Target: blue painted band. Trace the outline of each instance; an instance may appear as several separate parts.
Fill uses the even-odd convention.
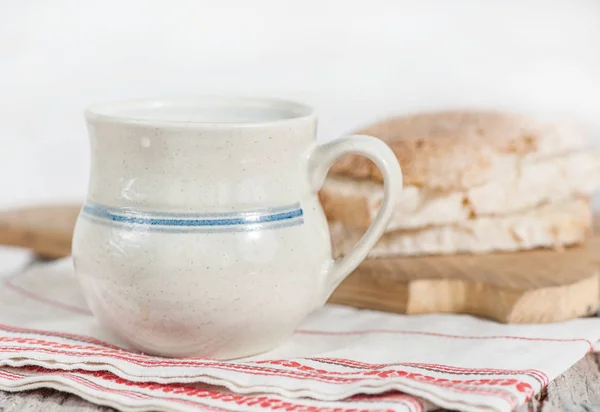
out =
[[[190,232],[214,232],[251,231],[299,225],[303,223],[303,211],[298,203],[284,207],[248,211],[216,213],[175,213],[171,214],[163,212],[156,213],[122,208],[112,208],[97,204],[89,203],[83,206],[82,215],[96,222],[109,223],[116,226],[130,228],[137,226],[142,226],[148,230],[173,233]]]
[[[272,214],[278,212],[282,212],[300,209],[300,203],[298,202],[287,206],[268,208],[260,208],[231,212],[209,212],[205,213],[191,212],[171,212],[145,211],[129,207],[111,207],[99,204],[87,202],[86,206],[108,212],[118,214],[140,215],[144,216],[149,215],[156,217],[183,218],[198,218],[221,217],[236,217],[248,215],[265,214]]]
[[[265,223],[243,225],[223,226],[201,226],[191,227],[169,226],[155,226],[119,224],[113,221],[105,220],[89,215],[82,215],[85,219],[104,226],[110,227],[114,227],[132,231],[131,230],[164,233],[221,233],[244,232],[249,232],[282,228],[301,225],[305,222],[302,217],[289,220]]]

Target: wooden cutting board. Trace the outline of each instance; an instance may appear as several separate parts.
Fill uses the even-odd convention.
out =
[[[596,313],[600,300],[599,272],[600,262],[600,229],[590,237],[587,245],[560,251],[542,250],[482,255],[461,255],[409,258],[392,258],[367,260],[341,284],[329,302],[400,313],[417,314],[450,312],[478,315],[509,323],[534,323],[558,321]],[[45,258],[58,258],[70,255],[71,238],[80,205],[65,206],[46,206],[0,212],[0,244],[29,247]]]
[[[70,255],[72,235],[75,223],[82,205],[46,205],[27,208],[22,208],[0,212],[0,245],[18,246],[32,249],[41,257],[50,259],[64,257]]]
[[[558,321],[597,313],[600,300],[600,286],[598,269],[600,261],[600,234],[595,233],[585,246],[572,248],[562,251],[542,250],[482,255],[465,255],[375,259],[366,261],[340,285],[331,298],[331,302],[379,310],[411,314],[440,313],[465,313],[491,318],[504,323],[537,323]]]

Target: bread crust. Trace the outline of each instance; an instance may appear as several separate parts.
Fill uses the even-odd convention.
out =
[[[444,111],[394,117],[380,121],[354,132],[377,137],[389,145],[400,162],[406,185],[444,190],[457,190],[470,188],[500,177],[509,169],[514,169],[520,160],[551,156],[586,147],[589,141],[587,134],[578,126],[565,123],[554,124],[519,115],[492,111]],[[382,174],[372,162],[358,155],[349,155],[335,163],[332,168],[332,173],[359,179],[367,179],[382,182]]]

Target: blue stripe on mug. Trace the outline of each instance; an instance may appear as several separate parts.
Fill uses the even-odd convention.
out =
[[[155,231],[173,233],[198,232],[224,232],[253,231],[293,226],[303,224],[303,211],[298,203],[283,207],[260,209],[236,212],[202,213],[152,212],[137,210],[129,208],[114,208],[92,203],[88,203],[83,206],[82,216],[95,222],[132,230],[139,229],[146,231]]]
[[[234,217],[258,214],[270,214],[300,209],[300,202],[295,203],[290,205],[270,208],[260,208],[241,211],[229,212],[210,212],[206,213],[190,212],[169,212],[147,211],[142,210],[129,207],[113,207],[92,203],[87,203],[86,206],[117,214],[148,215],[155,217],[189,218],[229,217]]]

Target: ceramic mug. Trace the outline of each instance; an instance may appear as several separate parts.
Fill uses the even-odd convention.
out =
[[[361,262],[384,231],[402,184],[401,170],[393,153],[381,140],[367,136],[351,136],[316,146],[316,118],[312,109],[302,104],[274,99],[207,97],[114,102],[90,107],[85,113],[91,144],[91,172],[87,200],[79,216],[74,234],[73,251],[75,270],[91,310],[101,323],[143,352],[168,356],[198,356],[219,359],[241,357],[267,351],[286,339],[310,312],[322,306],[339,283]],[[375,221],[350,254],[338,260],[332,259],[328,226],[317,195],[331,164],[340,156],[352,153],[364,155],[378,166],[384,178],[385,197]]]

